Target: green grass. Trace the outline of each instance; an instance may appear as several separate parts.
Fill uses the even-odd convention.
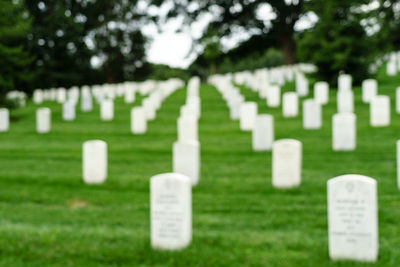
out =
[[[149,177],[172,170],[172,144],[176,139],[176,120],[179,114],[179,108],[185,101],[185,90],[179,90],[167,99],[158,113],[157,119],[149,123],[148,133],[143,136],[130,135],[129,115],[132,105],[124,105],[121,99],[116,102],[115,120],[111,122],[100,122],[98,105],[92,113],[77,113],[77,121],[64,123],[61,119],[61,107],[53,103],[44,103],[53,110],[53,127],[50,134],[42,135],[35,134],[35,111],[37,107],[30,102],[26,108],[12,111],[13,121],[9,132],[0,134],[0,266],[314,266],[355,266],[353,262],[331,262],[328,255],[326,181],[332,177],[350,173],[363,174],[377,179],[379,195],[379,266],[397,266],[400,261],[400,193],[396,186],[395,143],[400,137],[400,115],[395,115],[395,88],[400,85],[400,77],[388,78],[381,74],[379,80],[379,92],[391,96],[392,120],[390,127],[372,129],[369,125],[369,107],[361,102],[360,88],[355,88],[357,123],[357,149],[353,152],[331,152],[331,118],[336,110],[336,91],[330,92],[330,103],[323,108],[323,129],[310,131],[303,130],[301,117],[289,119],[282,118],[281,108],[271,109],[250,90],[241,88],[246,100],[259,102],[259,112],[274,114],[276,139],[293,138],[303,142],[303,161],[302,184],[298,189],[278,190],[271,186],[271,153],[253,152],[251,148],[251,133],[239,131],[239,122],[230,120],[226,105],[214,87],[204,84],[201,89],[202,113],[199,128],[202,153],[200,183],[193,191],[193,242],[186,250],[175,252],[153,251],[150,247],[149,200]],[[81,143],[91,139],[103,139],[109,145],[109,174],[106,184],[98,186],[84,186],[81,176]],[[293,84],[287,84],[283,90],[293,90]]]

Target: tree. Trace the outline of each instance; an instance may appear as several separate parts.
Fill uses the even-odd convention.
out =
[[[319,71],[316,74],[318,79],[328,81],[332,86],[336,86],[338,74],[342,71],[351,74],[355,83],[359,83],[370,75],[369,70],[370,65],[374,60],[377,53],[377,48],[373,36],[367,34],[366,27],[362,26],[362,21],[366,21],[370,14],[361,10],[361,5],[370,2],[365,0],[350,1],[344,0],[315,0],[307,7],[318,15],[319,19],[315,26],[300,36],[298,46],[298,51],[299,57],[302,61],[312,63],[316,65]]]
[[[24,50],[23,43],[26,35],[30,28],[30,22],[26,17],[27,15],[19,1],[2,0],[0,7],[0,104],[5,104],[5,97],[7,92],[15,89],[22,90],[20,86],[31,78],[26,69],[32,60],[32,57]]]
[[[32,32],[28,36],[27,47],[37,58],[30,70],[35,73],[35,79],[30,87],[34,88],[65,87],[77,85],[111,82],[120,82],[142,77],[148,73],[149,67],[145,59],[145,48],[146,40],[141,31],[141,20],[145,18],[137,9],[137,1],[117,0],[113,1],[103,0],[92,1],[88,0],[43,0],[39,1],[27,0],[25,3],[33,22]],[[92,64],[95,61],[97,65]]]
[[[305,0],[292,0],[294,1],[272,0],[265,1],[259,0],[252,0],[254,1],[242,0],[227,1],[223,0],[171,0],[167,1],[155,0],[150,0],[154,5],[159,6],[167,2],[171,7],[167,17],[173,17],[184,16],[185,20],[184,24],[191,24],[206,14],[214,15],[209,23],[208,29],[216,30],[216,36],[220,38],[244,32],[254,35],[264,36],[269,35],[277,39],[283,52],[285,64],[293,64],[296,58],[295,29],[296,22],[305,14],[304,5]],[[263,16],[269,13],[268,7],[270,7],[276,16],[270,22],[264,21]],[[209,33],[205,32],[202,37],[208,37]]]

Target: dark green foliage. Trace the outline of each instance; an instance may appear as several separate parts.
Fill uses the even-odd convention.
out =
[[[27,18],[27,14],[18,1],[4,0],[0,0],[0,104],[5,104],[5,96],[8,91],[15,90],[24,90],[21,87],[24,83],[30,80],[31,76],[27,71],[26,68],[32,60],[32,57],[24,50],[23,41],[30,28],[30,22]]]
[[[31,88],[66,87],[77,85],[111,82],[118,82],[135,79],[139,80],[148,74],[149,67],[145,60],[145,46],[146,40],[140,29],[142,16],[138,15],[136,9],[136,1],[126,1],[122,0],[114,1],[103,0],[93,1],[64,0],[56,1],[48,0],[40,1],[27,0],[26,4],[33,22],[33,30],[28,36],[27,47],[38,58],[30,68],[35,74],[35,80]],[[99,64],[98,68],[93,68],[91,61],[96,57]]]
[[[368,1],[363,0],[355,1],[319,0],[315,0],[309,3],[309,8],[318,15],[319,20],[313,28],[302,34],[298,40],[298,54],[300,61],[312,63],[318,66],[317,79],[328,81],[332,86],[336,86],[337,79],[339,72],[344,72],[352,75],[355,84],[359,84],[362,80],[370,77],[369,69],[369,65],[374,62],[377,54],[377,48],[375,40],[372,36],[368,36],[365,29],[361,24],[361,20],[369,16],[367,13],[361,13],[354,11],[357,6]]]

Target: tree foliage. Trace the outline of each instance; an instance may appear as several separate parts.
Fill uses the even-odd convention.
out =
[[[136,78],[146,74],[145,49],[146,40],[140,29],[142,16],[136,7],[137,1],[117,0],[113,1],[103,0],[92,1],[86,0],[44,0],[40,1],[26,0],[26,6],[32,19],[32,30],[28,37],[27,46],[32,54],[36,55],[37,59],[31,67],[32,72],[35,72],[35,79],[31,87],[35,88],[60,87],[68,87],[76,85],[110,82],[119,82]],[[93,68],[93,60],[98,65]]]
[[[210,32],[213,32],[219,38],[225,38],[234,35],[265,36],[269,34],[269,38],[274,38],[280,43],[279,47],[283,52],[286,65],[295,63],[295,24],[304,13],[304,0],[286,1],[266,0],[252,0],[254,1],[242,0],[229,1],[221,0],[171,0],[167,1],[155,0],[151,0],[154,5],[161,5],[167,3],[171,6],[168,17],[174,17],[183,16],[185,19],[185,24],[191,24],[199,20],[206,14],[211,14],[212,18],[205,32],[197,42],[201,42],[202,38],[209,38]],[[271,13],[268,7],[277,15],[269,21],[264,18]]]
[[[355,83],[359,83],[369,76],[369,66],[374,60],[377,53],[376,40],[372,35],[368,35],[366,31],[366,27],[362,26],[362,21],[367,20],[370,14],[361,10],[361,5],[370,2],[366,0],[351,1],[341,0],[315,0],[309,3],[308,8],[317,14],[319,19],[315,26],[302,34],[298,40],[298,54],[301,61],[308,62],[315,64],[318,68],[317,79],[328,81],[332,86],[336,85],[337,77],[340,72],[348,73],[352,75]]]
[[[0,103],[4,103],[6,92],[16,89],[24,89],[20,87],[26,82],[30,80],[31,76],[26,69],[32,60],[32,58],[27,51],[24,50],[23,41],[30,28],[30,22],[27,18],[27,14],[20,3],[16,1],[6,0],[1,0],[0,3]]]

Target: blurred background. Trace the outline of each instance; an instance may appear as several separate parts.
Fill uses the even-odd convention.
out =
[[[203,78],[211,74],[233,72],[306,62],[317,66],[316,78],[327,81],[334,87],[339,71],[352,74],[355,84],[375,74],[374,64],[384,56],[400,47],[400,0],[272,0],[268,1],[252,0],[131,0],[43,0],[0,0],[0,102],[4,102],[6,93],[13,90],[23,91],[29,94],[36,88],[66,87],[151,79],[163,79],[178,77],[186,80],[195,74]]]

